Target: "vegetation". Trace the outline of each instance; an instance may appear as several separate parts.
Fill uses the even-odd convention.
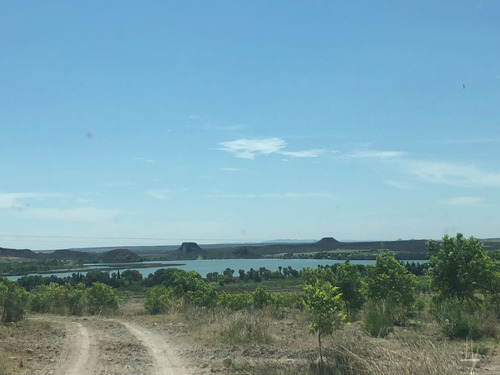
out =
[[[59,270],[66,270],[68,269],[82,266],[82,261],[77,261],[57,260],[51,259],[53,260],[33,260],[22,262],[12,262],[0,263],[0,274],[5,276],[10,275],[22,275],[28,273],[46,272],[50,271]]]
[[[204,278],[196,272],[173,268],[159,269],[145,278],[136,269],[113,273],[92,270],[85,275],[78,273],[66,278],[34,276],[21,277],[17,282],[0,280],[0,306],[1,318],[3,322],[23,320],[27,311],[77,315],[114,313],[118,308],[119,298],[128,292],[140,290],[145,293],[144,306],[146,314],[174,314],[179,311],[200,311],[198,319],[209,319],[204,329],[210,330],[223,315],[225,320],[217,322],[221,341],[231,345],[250,343],[271,344],[274,338],[269,334],[270,319],[280,320],[292,314],[299,314],[304,317],[303,326],[308,324],[310,332],[317,335],[320,363],[317,371],[324,373],[362,374],[398,372],[390,370],[377,371],[375,362],[359,361],[358,355],[364,355],[362,350],[344,342],[343,346],[335,346],[335,337],[341,337],[352,328],[345,328],[345,323],[352,323],[359,328],[360,341],[368,346],[369,340],[393,339],[400,331],[399,326],[411,327],[416,333],[425,324],[440,325],[442,334],[448,337],[480,340],[485,337],[499,338],[500,290],[500,252],[493,253],[485,251],[482,244],[474,238],[465,239],[460,233],[454,237],[445,236],[440,243],[428,242],[430,264],[402,263],[396,260],[393,253],[378,253],[374,266],[352,265],[349,260],[342,263],[297,271],[290,267],[279,267],[276,271],[263,268],[237,271],[228,268],[219,273],[211,272]],[[410,354],[412,346],[427,351],[432,358],[432,349],[427,343],[416,340],[413,344],[402,342]],[[451,360],[443,357],[439,371],[422,373],[438,373],[445,368],[452,369]]]
[[[479,339],[489,330],[487,326],[492,319],[492,315],[500,315],[498,295],[500,283],[500,275],[498,265],[498,253],[492,256],[484,250],[483,245],[473,237],[465,239],[461,233],[454,238],[445,236],[440,244],[429,242],[430,263],[431,269],[429,273],[433,294],[430,309],[446,334],[451,337]]]
[[[306,284],[304,288],[305,295],[304,300],[304,304],[306,308],[311,314],[311,323],[309,324],[310,332],[318,334],[318,340],[321,366],[324,366],[321,337],[324,335],[331,335],[335,329],[339,327],[346,320],[346,315],[342,312],[344,305],[338,287],[333,287],[327,280],[317,280],[314,285]]]

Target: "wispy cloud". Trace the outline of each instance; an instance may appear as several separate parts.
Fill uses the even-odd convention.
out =
[[[488,138],[481,138],[459,139],[451,139],[435,140],[431,141],[431,143],[440,144],[459,144],[457,145],[464,144],[479,144],[496,143],[500,142],[500,139],[495,137],[492,137]]]
[[[228,152],[239,158],[250,159],[254,159],[256,155],[268,155],[279,151],[285,147],[286,143],[282,138],[275,138],[252,139],[239,139],[232,141],[219,143],[219,150]]]
[[[347,158],[364,159],[393,159],[400,158],[406,154],[406,153],[398,151],[390,151],[368,150],[362,150],[360,151],[354,151],[346,154],[343,156]]]
[[[226,168],[221,168],[222,171],[234,172],[238,172],[242,170],[240,168],[224,167]]]
[[[452,186],[475,187],[496,187],[500,186],[500,173],[496,172],[490,172],[481,170],[472,165],[430,161],[405,161],[402,165],[406,172],[414,175],[425,182],[439,183]]]
[[[483,204],[485,201],[485,199],[480,197],[470,197],[464,196],[466,197],[459,197],[450,199],[443,202],[444,203],[449,205],[460,206],[475,206]]]
[[[385,184],[399,189],[410,190],[421,190],[423,189],[419,187],[414,184],[407,181],[395,180],[387,180],[383,182],[385,183]]]
[[[296,158],[314,158],[318,157],[323,153],[326,151],[322,149],[312,149],[314,150],[294,151],[280,151],[279,154]]]
[[[239,139],[232,141],[219,143],[219,150],[228,152],[239,158],[252,159],[259,155],[268,155],[274,153],[295,158],[316,158],[326,151],[322,149],[316,149],[297,151],[291,151],[285,150],[286,143],[283,139],[276,137],[271,138],[253,139]],[[288,161],[285,158],[284,161]]]
[[[227,125],[219,125],[208,123],[203,125],[200,128],[207,130],[222,131],[230,131],[243,130],[247,128],[247,125],[243,124]]]
[[[170,191],[167,189],[159,189],[157,190],[150,190],[146,191],[146,194],[154,198],[161,200],[165,200],[169,199],[170,195]]]
[[[227,194],[223,194],[220,196],[224,198],[245,199],[293,199],[316,198],[331,198],[335,196],[331,193],[309,192],[304,193],[265,193],[261,194],[251,193],[241,194],[243,193]]]
[[[36,218],[69,221],[103,222],[111,220],[117,216],[120,211],[116,209],[101,209],[93,207],[78,207],[76,208],[69,208],[65,209],[53,208],[34,208],[24,211],[21,215],[31,218]]]
[[[124,187],[135,186],[136,184],[136,183],[128,181],[114,181],[106,183],[100,185],[100,186],[109,187]]]
[[[151,159],[149,159],[141,157],[134,157],[134,160],[147,163],[155,163],[155,160]]]
[[[29,192],[15,193],[0,193],[0,208],[7,208],[22,209],[27,205],[26,200],[41,200],[56,196],[54,194],[42,193]]]

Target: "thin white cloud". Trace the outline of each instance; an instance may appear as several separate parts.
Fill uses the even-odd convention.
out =
[[[136,183],[128,181],[113,181],[103,184],[99,185],[101,186],[110,187],[124,187],[135,186],[136,184]]]
[[[426,182],[438,183],[455,186],[474,187],[496,187],[500,186],[500,173],[484,171],[477,168],[473,165],[463,164],[457,164],[445,162],[423,161],[404,161],[402,165],[407,172],[416,176]]]
[[[169,199],[170,195],[170,191],[167,189],[160,189],[156,190],[149,190],[145,193],[152,197],[161,200],[165,200]]]
[[[226,171],[233,172],[237,172],[242,170],[240,168],[224,167],[226,168],[221,168],[221,170]]]
[[[430,143],[441,144],[479,144],[496,143],[500,142],[500,139],[495,137],[490,137],[488,138],[481,138],[459,139],[454,139],[434,140]]]
[[[155,160],[151,159],[149,159],[141,157],[134,157],[134,160],[143,162],[148,163],[155,163]]]
[[[485,199],[480,197],[470,197],[464,196],[466,197],[459,197],[450,199],[443,202],[444,203],[449,205],[460,206],[475,206],[480,205],[485,202]]]
[[[207,130],[224,131],[230,131],[243,130],[247,128],[247,125],[243,124],[227,125],[226,126],[222,125],[216,125],[208,123],[204,125],[200,128]]]
[[[48,208],[35,208],[24,211],[22,215],[29,218],[36,218],[69,221],[102,222],[112,220],[119,214],[119,210],[115,209],[101,209],[93,207],[79,207],[75,208],[62,209]]]
[[[393,159],[400,158],[406,154],[406,153],[398,151],[388,151],[368,150],[364,150],[360,151],[356,151],[349,153],[345,154],[345,157],[349,158],[362,159]]]
[[[254,159],[256,155],[266,155],[278,152],[286,146],[286,142],[280,138],[272,137],[274,138],[254,139],[239,139],[232,141],[219,143],[220,147],[219,150],[228,152],[239,158],[248,159]]]
[[[244,199],[274,199],[272,198],[281,199],[293,199],[316,198],[332,198],[334,195],[330,193],[308,192],[306,193],[269,193],[257,194],[253,193],[241,194],[238,193],[234,194],[223,194],[222,196],[223,198]]]
[[[421,190],[421,188],[416,186],[415,185],[415,184],[405,181],[397,180],[388,180],[384,181],[385,184],[399,189],[410,190]]]
[[[9,208],[20,209],[26,206],[26,200],[41,200],[56,196],[54,194],[40,193],[31,192],[15,193],[0,193],[0,208]]]
[[[280,151],[279,154],[296,158],[316,158],[326,151],[322,149],[312,149],[314,150],[294,151]]]

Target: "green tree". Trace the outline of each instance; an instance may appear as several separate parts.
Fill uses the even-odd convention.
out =
[[[341,297],[345,303],[346,312],[350,320],[353,318],[357,311],[361,309],[365,301],[365,285],[361,277],[361,274],[358,268],[350,264],[349,259],[343,264],[339,264],[336,269],[334,280],[334,285],[338,287],[341,294]]]
[[[387,304],[391,314],[391,320],[396,323],[404,320],[413,313],[415,306],[415,294],[416,280],[415,275],[411,274],[405,267],[394,258],[394,254],[388,252],[377,255],[375,266],[367,267],[367,295],[370,300]]]
[[[304,301],[305,308],[311,313],[311,322],[309,326],[311,333],[317,333],[320,356],[321,366],[324,366],[321,335],[331,335],[335,329],[341,326],[347,317],[342,311],[344,304],[341,298],[338,287],[333,287],[330,282],[323,280],[317,280],[314,285],[307,284],[303,287],[305,292]]]
[[[140,282],[143,278],[141,273],[137,270],[124,270],[121,274],[121,278],[125,280],[128,284],[130,284],[134,282]]]
[[[113,288],[107,285],[100,282],[94,282],[91,287],[86,289],[86,298],[88,311],[92,315],[100,314],[106,312],[110,312],[115,311],[118,307],[118,298]]]
[[[260,285],[252,292],[254,307],[258,309],[262,309],[264,306],[272,304],[274,300],[273,296],[268,292],[267,293],[266,288],[267,287]]]
[[[156,285],[150,289],[147,293],[145,301],[145,309],[147,313],[152,314],[156,314],[166,312],[170,303],[174,298],[173,294],[172,289],[166,287],[162,285]]]
[[[28,304],[28,293],[22,288],[18,286],[16,282],[6,279],[0,280],[0,307],[2,311],[2,315],[1,318],[2,322],[14,322],[22,320],[25,316]]]
[[[437,294],[437,299],[457,298],[462,302],[467,299],[472,300],[476,299],[475,295],[476,291],[487,291],[493,276],[493,261],[484,250],[482,245],[476,238],[472,237],[466,239],[459,232],[455,238],[445,235],[439,244],[433,241],[429,241],[427,245],[430,258],[429,262],[431,269],[429,273],[431,278],[431,286]]]

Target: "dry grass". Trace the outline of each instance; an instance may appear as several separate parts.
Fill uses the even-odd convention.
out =
[[[358,375],[431,375],[454,374],[471,374],[471,369],[460,365],[460,354],[457,348],[445,341],[440,341],[424,336],[413,330],[396,330],[389,340],[372,338],[365,334],[357,327],[347,326],[330,341],[327,351],[329,374]]]

